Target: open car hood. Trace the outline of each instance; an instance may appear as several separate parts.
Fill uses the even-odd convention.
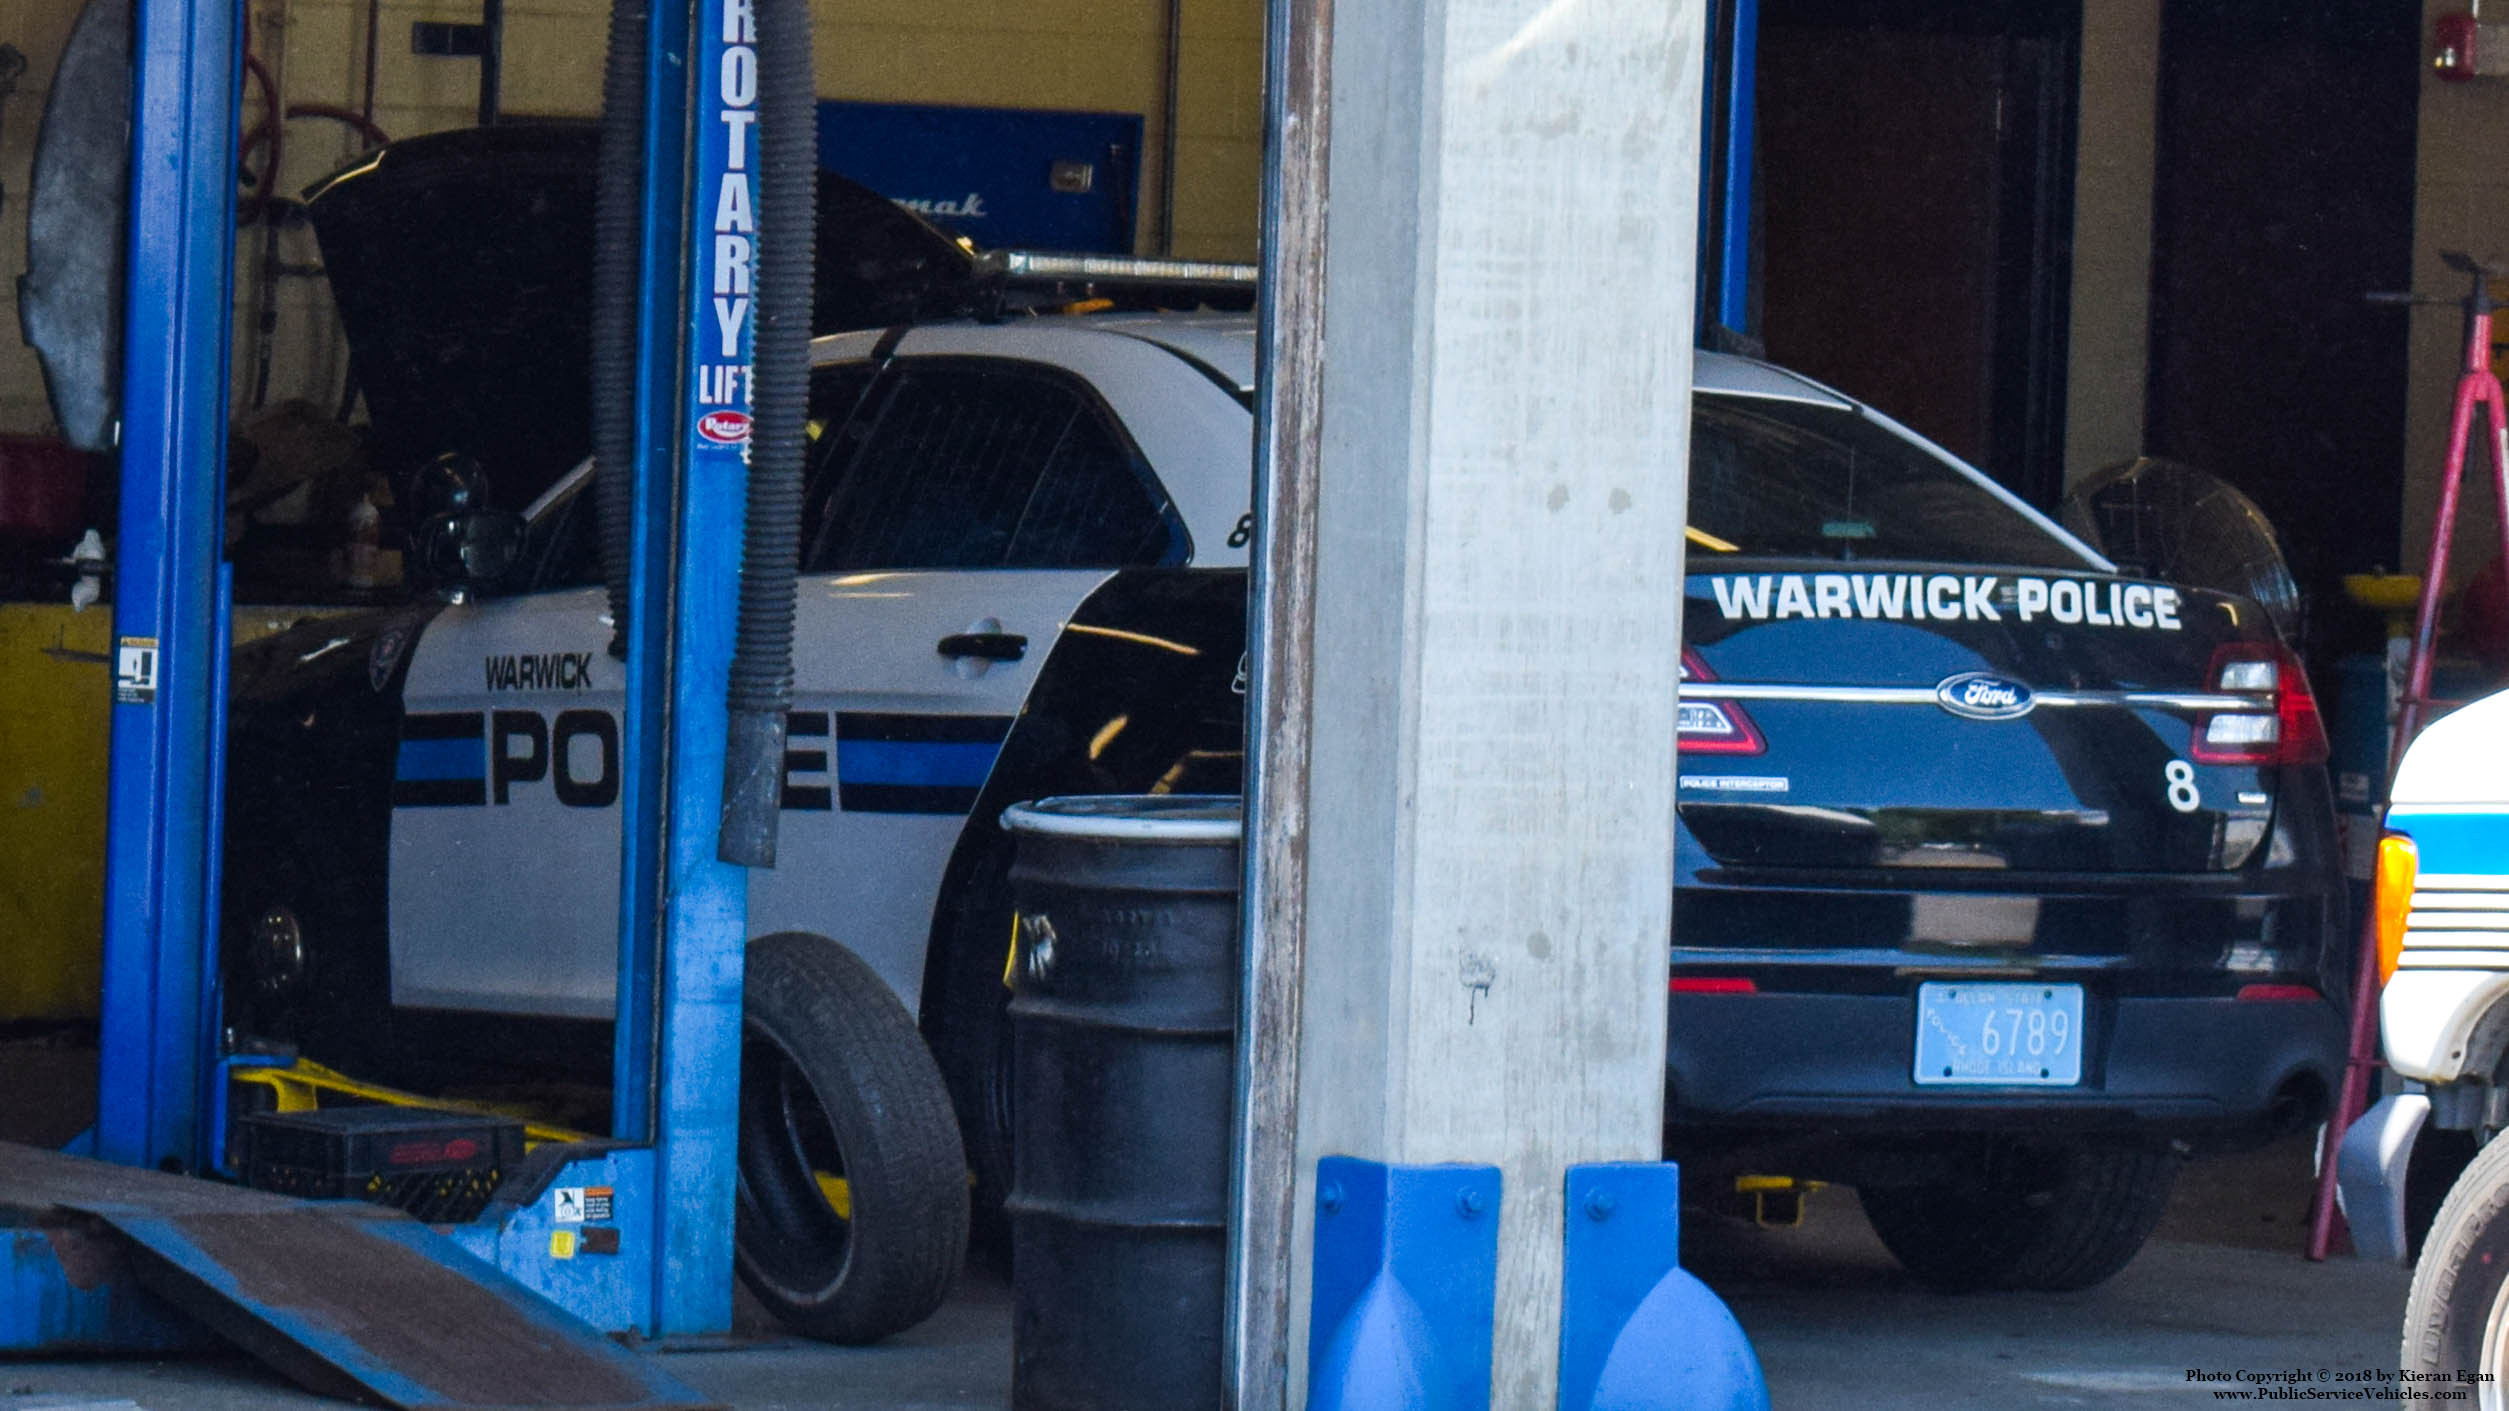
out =
[[[489,470],[495,503],[519,509],[589,452],[589,338],[598,129],[591,123],[551,122],[452,131],[399,141],[309,189],[305,197],[373,426],[372,463],[397,479],[446,450],[468,453]],[[902,207],[842,177],[821,173],[813,331],[824,333],[961,314],[972,309],[977,280],[974,252]]]

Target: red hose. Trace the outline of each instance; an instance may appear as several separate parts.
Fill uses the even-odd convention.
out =
[[[243,136],[239,145],[239,161],[248,159],[257,147],[269,142],[274,147],[253,193],[239,204],[239,225],[250,225],[263,216],[278,181],[280,152],[275,141],[275,130],[266,117]],[[322,119],[342,123],[358,133],[370,150],[390,143],[390,135],[351,108],[323,103],[297,103],[286,106],[286,119]],[[258,61],[248,57],[247,64],[258,69]]]

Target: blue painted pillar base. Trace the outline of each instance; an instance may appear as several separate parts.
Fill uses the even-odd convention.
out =
[[[1562,1411],[1768,1411],[1769,1400],[1761,1368],[1740,1326],[1716,1295],[1678,1265],[1679,1171],[1671,1162],[1579,1165],[1567,1171],[1565,1252],[1558,1408]]]
[[[1490,1401],[1501,1172],[1492,1166],[1396,1166],[1344,1157],[1327,1157],[1318,1163],[1307,1411],[1486,1411]]]
[[[1307,1411],[1485,1411],[1490,1406],[1500,1172],[1489,1166],[1400,1166],[1333,1156],[1318,1163]],[[1576,1165],[1567,1171],[1558,1411],[1770,1411],[1765,1381],[1750,1344],[1725,1304],[1678,1264],[1679,1175],[1673,1163]]]

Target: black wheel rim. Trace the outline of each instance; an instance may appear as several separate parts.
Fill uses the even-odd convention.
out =
[[[752,1026],[744,1039],[739,1104],[736,1234],[739,1251],[753,1273],[796,1299],[808,1299],[839,1281],[851,1248],[852,1219],[838,1210],[820,1177],[844,1182],[848,1168],[828,1109],[798,1063],[773,1037]],[[850,1186],[840,1187],[850,1208]]]

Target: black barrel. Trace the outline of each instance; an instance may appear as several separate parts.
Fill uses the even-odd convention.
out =
[[[1014,1179],[1009,1201],[1014,1259],[1013,1411],[1221,1411],[1226,1229],[1231,1160],[1242,807],[1235,796],[1051,798],[1005,811],[1003,825],[1019,836],[1013,869]]]

